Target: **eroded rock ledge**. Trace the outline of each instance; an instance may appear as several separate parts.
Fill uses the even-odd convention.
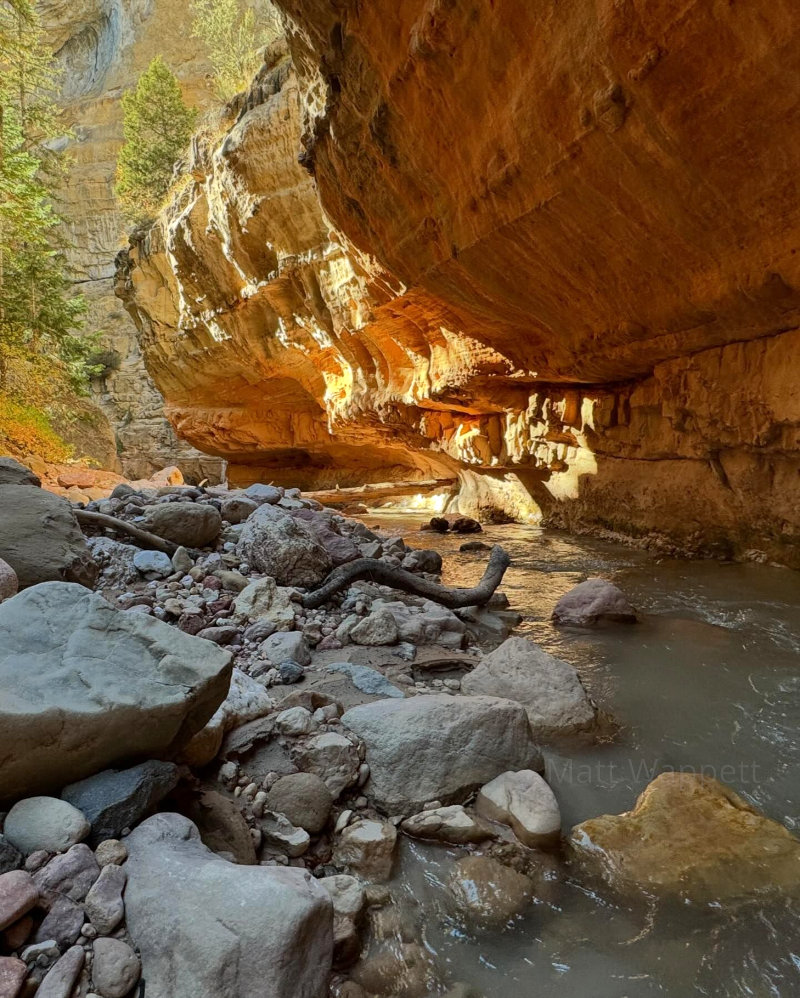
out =
[[[227,457],[233,481],[286,477],[305,487],[462,473],[464,512],[499,503],[518,516],[539,509],[553,522],[636,535],[662,534],[681,547],[797,563],[800,396],[795,386],[800,297],[795,243],[798,229],[796,111],[786,79],[797,71],[799,14],[786,2],[761,10],[664,4],[643,12],[628,4],[562,4],[550,11],[513,0],[452,3],[411,0],[402,4],[279,0],[287,16],[288,48],[274,47],[239,119],[220,142],[197,140],[190,183],[121,263],[118,286],[138,324],[147,362],[179,434],[203,450]]]

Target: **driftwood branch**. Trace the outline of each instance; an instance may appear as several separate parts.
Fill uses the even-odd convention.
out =
[[[159,550],[171,556],[177,551],[178,545],[164,539],[129,522],[101,513],[78,509],[74,513],[79,523],[97,526],[129,535],[142,546],[148,549]]]
[[[303,596],[302,605],[309,610],[321,607],[336,593],[358,580],[366,580],[393,588],[437,602],[450,609],[486,604],[499,586],[511,560],[507,552],[499,545],[494,545],[483,577],[475,587],[470,589],[450,588],[423,578],[405,570],[391,567],[376,559],[361,558],[345,564],[333,570],[319,588]]]
[[[304,498],[314,499],[327,506],[341,506],[358,502],[367,504],[405,496],[430,493],[447,489],[452,490],[458,483],[458,478],[450,478],[412,482],[397,482],[370,484],[352,488],[334,489],[304,492]]]

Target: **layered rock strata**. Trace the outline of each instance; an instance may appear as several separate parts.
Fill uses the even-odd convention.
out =
[[[789,3],[687,9],[671,0],[643,12],[628,4],[530,6],[515,0],[407,1],[400,4],[283,0],[290,52],[274,48],[242,114],[221,142],[197,141],[189,184],[122,263],[120,289],[139,326],[142,346],[177,433],[203,450],[228,458],[235,481],[285,476],[304,486],[462,473],[465,512],[500,504],[516,516],[538,512],[572,527],[665,537],[682,548],[797,563],[800,396],[793,384],[800,299],[796,241],[798,231],[796,101],[781,81],[797,73],[799,16]]]
[[[130,88],[155,55],[161,53],[180,80],[188,100],[201,105],[209,104],[208,65],[198,42],[191,37],[189,0],[166,4],[143,0],[81,0],[77,4],[56,0],[39,0],[38,9],[58,64],[65,124],[73,131],[67,142],[70,159],[61,208],[68,221],[65,237],[78,291],[88,300],[87,332],[100,332],[106,371],[92,385],[92,396],[111,426],[111,453],[99,453],[89,434],[76,442],[82,452],[98,457],[109,470],[121,470],[131,478],[144,478],[165,465],[179,463],[188,476],[219,478],[219,464],[180,440],[163,414],[163,398],[147,372],[134,327],[113,294],[114,255],[125,240],[127,224],[121,215],[113,191],[117,156],[123,140],[120,98],[125,89]]]

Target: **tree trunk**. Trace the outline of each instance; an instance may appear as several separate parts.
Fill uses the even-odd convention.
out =
[[[74,510],[75,516],[79,523],[97,526],[128,534],[144,548],[158,550],[172,556],[178,550],[178,545],[140,528],[126,521],[105,514],[79,509]]]

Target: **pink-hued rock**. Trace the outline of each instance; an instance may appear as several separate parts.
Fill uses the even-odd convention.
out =
[[[0,601],[7,599],[13,596],[18,592],[19,586],[18,579],[15,571],[7,562],[0,558]]]
[[[20,992],[27,973],[27,965],[19,959],[8,957],[0,957],[0,995],[4,998],[15,998]]]
[[[0,931],[13,924],[35,906],[39,898],[39,892],[30,874],[22,870],[14,870],[0,876]]]

